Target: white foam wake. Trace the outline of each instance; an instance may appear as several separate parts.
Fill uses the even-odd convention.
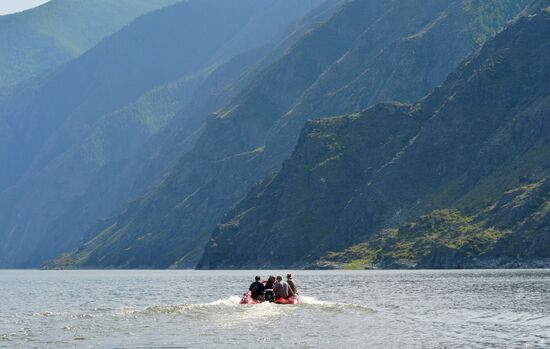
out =
[[[303,304],[318,305],[333,305],[337,303],[332,302],[319,300],[313,297],[305,296],[301,296],[302,302]]]
[[[240,313],[238,314],[249,313],[258,316],[265,312],[274,314],[278,313],[284,309],[294,309],[299,312],[300,307],[305,307],[314,310],[341,312],[350,311],[373,311],[365,305],[357,304],[336,302],[320,300],[314,297],[306,296],[301,296],[302,304],[294,305],[279,305],[267,302],[251,305],[240,305],[241,296],[234,295],[232,296],[205,303],[188,303],[173,305],[162,305],[152,306],[142,310],[133,310],[125,312],[126,314],[137,315],[141,314],[145,315],[168,314],[182,314],[195,315],[213,313],[213,314],[226,313]]]
[[[302,304],[309,307],[313,308],[317,308],[321,310],[333,311],[340,312],[350,311],[359,312],[370,312],[374,310],[363,304],[358,304],[342,302],[336,302],[320,300],[313,297],[302,296]]]

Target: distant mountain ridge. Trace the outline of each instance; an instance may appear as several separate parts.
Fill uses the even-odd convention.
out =
[[[223,107],[262,67],[286,50],[286,46],[301,31],[307,29],[307,24],[303,24],[303,29],[294,28],[290,36],[280,40],[282,44],[247,52],[237,56],[214,70],[196,90],[188,105],[179,111],[173,120],[144,144],[134,157],[105,166],[95,177],[86,193],[72,203],[72,207],[52,223],[35,255],[44,255],[53,257],[61,251],[67,251],[76,246],[74,241],[87,241],[94,237],[94,233],[107,224],[111,219],[97,223],[98,217],[107,217],[121,205],[138,198],[150,188],[162,180],[176,164],[179,156],[190,150],[204,127],[202,126],[208,115]],[[71,245],[66,243],[72,239]],[[42,248],[49,245],[52,248]]]
[[[479,40],[492,35],[523,9],[530,1],[494,1],[492,7],[483,2],[453,1],[348,1],[331,17],[298,41],[286,55],[266,69],[244,89],[240,95],[214,118],[210,119],[192,151],[182,157],[177,167],[160,185],[141,199],[130,205],[92,240],[74,253],[56,261],[58,266],[95,267],[143,267],[194,266],[200,255],[200,246],[207,242],[212,227],[253,188],[255,183],[278,169],[291,152],[307,119],[356,112],[384,99],[401,99],[406,102],[414,102],[442,82],[478,44]],[[209,259],[208,250],[202,266],[228,267],[227,260]],[[231,258],[233,252],[228,246],[238,243],[227,239],[216,258],[226,253]],[[432,63],[430,54],[435,54],[440,65]],[[215,236],[210,248],[218,243]],[[154,253],[163,255],[160,259]]]
[[[97,0],[92,2],[84,0],[52,0],[47,3],[32,9],[15,14],[0,16],[0,88],[16,84],[68,61],[78,56],[92,47],[105,37],[117,31],[142,14],[174,3],[179,0],[157,0],[153,1],[143,0]]]
[[[188,0],[144,15],[128,26],[107,38],[75,60],[2,92],[0,99],[0,160],[5,166],[0,174],[0,265],[34,266],[50,253],[59,253],[58,248],[72,248],[82,237],[82,231],[63,230],[63,244],[50,246],[54,250],[36,252],[36,248],[48,246],[41,243],[52,223],[70,209],[74,200],[93,188],[89,188],[99,171],[110,165],[113,170],[108,180],[132,182],[134,174],[127,171],[116,172],[117,165],[139,153],[152,136],[177,119],[178,129],[185,128],[189,113],[178,113],[191,102],[196,89],[214,95],[215,86],[207,87],[201,84],[216,81],[208,77],[235,55],[266,45],[295,19],[315,6],[321,0],[308,0],[299,2],[242,0],[223,2],[211,0]],[[196,122],[188,125],[191,134],[199,128],[207,115],[194,115]],[[128,197],[127,188],[121,188],[118,192],[123,199]],[[177,152],[166,157],[179,157]]]

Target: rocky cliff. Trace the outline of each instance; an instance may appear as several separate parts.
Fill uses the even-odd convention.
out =
[[[513,255],[523,245],[525,258],[549,257],[543,253],[529,255],[528,245],[543,242],[547,229],[545,179],[550,173],[549,75],[548,41],[550,30],[550,14],[547,10],[519,19],[466,59],[442,86],[413,106],[381,104],[354,115],[312,122],[303,130],[298,145],[281,170],[255,188],[215,229],[200,265],[204,268],[231,268],[258,265],[273,267],[303,265],[359,241],[370,241],[364,258],[382,258],[387,253],[414,253],[413,266],[448,267],[466,265],[466,260],[486,254],[492,258]],[[516,210],[505,210],[500,197],[515,194],[502,194],[526,184],[533,183],[510,193],[528,192],[534,195],[532,200],[525,199],[526,211],[515,205]],[[428,215],[409,226],[396,228],[423,215]],[[268,259],[265,251],[278,251]],[[516,216],[510,219],[500,219],[508,214]],[[426,247],[425,239],[434,244]]]

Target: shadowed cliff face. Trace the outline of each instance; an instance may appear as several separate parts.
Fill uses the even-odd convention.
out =
[[[481,38],[492,34],[527,4],[513,1],[499,2],[493,11],[461,1],[353,1],[346,4],[328,20],[307,34],[292,47],[286,55],[259,74],[235,100],[209,121],[193,150],[182,158],[170,176],[157,188],[127,208],[125,212],[111,221],[113,225],[73,256],[69,264],[84,266],[140,266],[165,267],[177,261],[169,259],[178,254],[184,258],[178,262],[193,265],[198,255],[185,256],[206,241],[208,233],[227,211],[241,200],[256,183],[278,169],[294,148],[305,119],[360,111],[371,104],[386,99],[400,99],[412,103],[439,84],[471,51]],[[145,249],[163,251],[162,263],[136,252]],[[479,17],[491,19],[480,24]]]
[[[223,260],[219,265],[229,268],[250,268],[255,265],[277,267],[284,267],[300,261],[320,247],[320,243],[334,233],[335,220],[345,211],[351,197],[367,176],[391,160],[396,153],[404,147],[420,126],[419,120],[411,115],[411,106],[396,104],[381,104],[361,114],[311,122],[304,128],[296,149],[289,160],[284,162],[281,170],[254,188],[240,204],[228,214],[226,219],[217,227],[204,257],[205,263],[212,260]],[[236,259],[234,253],[240,256]]]
[[[306,127],[292,156],[278,173],[262,183],[235,208],[214,231],[200,265],[205,268],[266,266],[284,267],[315,260],[330,251],[334,251],[374,236],[363,250],[363,258],[388,266],[401,257],[414,265],[441,267],[464,265],[468,259],[486,254],[492,258],[513,256],[513,252],[545,241],[547,216],[547,177],[550,173],[550,87],[548,83],[550,75],[550,13],[543,11],[537,15],[521,18],[468,58],[447,80],[444,85],[412,107],[384,103],[356,115],[316,121]],[[423,220],[436,219],[441,230],[453,236],[447,240],[435,235],[433,247],[425,242],[431,230],[415,228],[386,231],[376,236],[382,228],[393,228],[435,209],[461,209],[466,216],[435,213]],[[506,191],[519,187],[526,182],[536,182],[531,191],[525,188],[525,202],[515,205],[503,202],[491,207]],[[545,246],[522,254],[527,258],[550,257]],[[278,251],[266,260],[260,251]],[[386,250],[377,255],[373,252],[382,244]],[[518,199],[524,194],[508,194]],[[511,217],[508,221],[497,217]],[[476,218],[470,223],[470,215]]]

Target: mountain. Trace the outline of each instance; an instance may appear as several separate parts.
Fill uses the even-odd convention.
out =
[[[108,166],[112,168],[138,154],[153,135],[173,126],[171,120],[185,125],[189,113],[177,113],[192,102],[195,91],[205,92],[208,84],[221,66],[235,55],[259,48],[271,41],[294,20],[318,4],[318,0],[295,2],[242,0],[222,3],[212,0],[194,0],[179,3],[144,15],[125,28],[110,36],[76,59],[36,78],[4,90],[0,97],[0,161],[6,165],[0,175],[0,265],[38,265],[33,255],[52,223],[72,207],[74,200],[94,189],[89,187],[100,171]],[[132,182],[129,172],[115,170],[111,180]],[[70,247],[82,237],[68,230],[63,237]],[[200,122],[194,122],[188,128],[200,128]]]
[[[448,269],[475,268],[533,268],[548,267],[550,263],[550,209],[550,181],[547,177],[539,181],[508,191],[495,203],[473,216],[467,216],[457,210],[435,210],[413,222],[408,222],[397,228],[382,230],[367,241],[348,248],[341,252],[330,252],[312,267],[335,268],[444,268]]]
[[[151,11],[174,3],[179,0],[159,0],[155,1],[139,0],[99,0],[91,2],[84,0],[53,0],[43,5],[23,12],[9,15],[0,16],[0,88],[18,83],[64,63],[80,55],[92,47],[104,38],[126,26],[137,17]]]
[[[205,121],[207,116],[225,105],[234,97],[267,66],[285,54],[304,34],[319,23],[324,21],[338,8],[337,3],[328,1],[291,26],[265,47],[247,52],[232,59],[215,70],[195,93],[194,97],[189,105],[181,110],[171,123],[147,142],[139,154],[125,163],[116,163],[103,169],[92,183],[88,192],[73,203],[73,207],[53,223],[39,246],[66,246],[67,239],[72,239],[74,231],[80,239],[93,239],[96,233],[115,223],[117,216],[96,222],[93,218],[100,217],[107,217],[113,209],[124,202],[124,198],[138,199],[143,193],[144,189],[161,181],[177,161],[177,155],[184,153],[191,148],[203,130]],[[103,234],[88,242],[87,247],[101,244]],[[164,259],[165,252],[158,252],[158,256],[151,254],[151,258]],[[38,246],[36,254],[42,254],[42,249]],[[129,182],[124,174],[133,176]],[[82,230],[82,224],[86,228],[78,235],[78,229]],[[301,1],[301,6],[308,4]],[[295,9],[294,14],[301,13]],[[114,238],[112,244],[118,243]],[[71,231],[70,237],[66,232]]]
[[[157,187],[131,204],[120,214],[96,232],[97,236],[74,253],[56,262],[72,266],[91,267],[148,267],[193,266],[200,256],[201,245],[207,242],[210,231],[230,209],[246,196],[255,183],[278,169],[294,148],[301,129],[307,119],[330,115],[352,113],[386,99],[400,99],[406,102],[413,102],[441,83],[480,42],[493,34],[527,5],[528,1],[492,1],[489,7],[486,2],[458,1],[374,1],[349,1],[337,4],[338,8],[333,15],[294,44],[289,52],[264,70],[229,104],[209,120],[192,151],[182,157],[170,175]]]
[[[329,266],[334,263],[346,266],[447,268],[550,265],[549,223],[550,129],[550,8],[536,14],[521,17],[465,60],[443,85],[414,105],[382,103],[353,115],[311,121],[304,129],[295,150],[281,170],[256,187],[216,228],[200,264],[202,268],[230,268],[303,266],[322,258],[317,266]],[[266,259],[266,251],[278,251],[271,254]]]
[[[93,237],[93,232],[106,224],[103,220],[110,221],[110,215],[129,201],[135,200],[162,180],[176,164],[179,156],[190,150],[203,129],[205,118],[225,105],[258,71],[274,57],[283,53],[286,45],[254,50],[239,55],[218,67],[207,76],[194,93],[188,104],[179,111],[170,122],[146,141],[133,155],[119,161],[113,161],[106,165],[94,176],[85,193],[71,202],[70,208],[49,225],[42,241],[38,246],[32,258],[39,261],[55,257],[59,252],[69,251]],[[180,95],[177,102],[183,102]]]

